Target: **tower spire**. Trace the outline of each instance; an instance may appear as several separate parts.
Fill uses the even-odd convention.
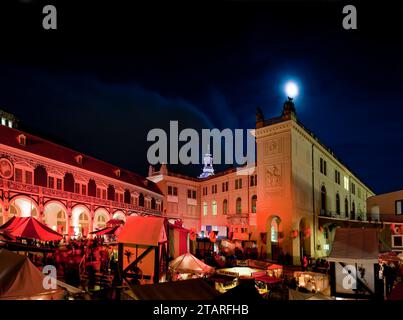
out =
[[[214,175],[213,161],[213,157],[211,153],[210,152],[210,144],[208,144],[207,147],[207,152],[204,154],[203,161],[204,164],[203,171],[199,176],[199,178],[206,178],[212,175]]]

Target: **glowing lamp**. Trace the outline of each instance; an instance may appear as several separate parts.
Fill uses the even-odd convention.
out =
[[[298,95],[299,91],[297,84],[292,81],[290,81],[286,83],[285,88],[285,92],[289,98],[293,99],[294,98]]]

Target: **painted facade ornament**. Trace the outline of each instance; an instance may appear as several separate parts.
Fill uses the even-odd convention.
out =
[[[267,169],[266,176],[266,180],[267,186],[272,187],[276,187],[281,186],[281,167],[278,165],[272,165],[274,166],[269,166]]]
[[[0,158],[0,177],[4,179],[9,179],[13,177],[13,170],[14,172],[13,164],[6,158]]]

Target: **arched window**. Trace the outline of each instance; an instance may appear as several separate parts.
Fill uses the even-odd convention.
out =
[[[271,222],[271,242],[278,242],[278,223],[276,219],[274,217]]]
[[[212,203],[212,215],[217,215],[217,202],[214,200]]]
[[[60,220],[65,220],[65,214],[61,209],[57,214],[57,219]]]
[[[87,222],[88,220],[88,215],[84,212],[82,212],[79,217],[79,222]]]
[[[237,198],[236,203],[236,212],[237,214],[241,214],[242,212],[242,202],[241,198]]]
[[[223,214],[226,215],[228,214],[228,202],[226,198],[223,202]]]
[[[207,216],[207,211],[208,209],[207,204],[205,201],[203,204],[203,215],[206,216]]]
[[[345,202],[344,206],[345,206],[344,210],[345,212],[345,216],[348,217],[348,210],[349,212],[348,207],[348,200],[349,199],[345,198]]]
[[[256,213],[256,208],[257,196],[255,195],[253,195],[251,201],[251,211],[252,213]]]
[[[321,191],[321,209],[323,213],[326,213],[327,209],[326,196],[327,198],[326,190],[325,186],[322,186]]]
[[[336,195],[336,213],[340,214],[340,197],[338,193]]]

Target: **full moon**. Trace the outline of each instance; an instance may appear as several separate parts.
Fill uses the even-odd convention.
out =
[[[291,81],[290,81],[286,83],[285,87],[285,91],[288,97],[291,98],[295,98],[298,94],[299,90],[297,84]]]

